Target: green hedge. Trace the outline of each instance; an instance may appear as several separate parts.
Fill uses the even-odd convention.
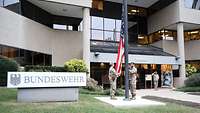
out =
[[[64,67],[52,66],[45,66],[33,65],[29,65],[25,66],[24,70],[27,72],[87,72],[87,68],[86,65],[83,60],[73,59],[71,60],[70,60],[66,62],[65,61]]]
[[[177,89],[177,91],[188,92],[200,92],[200,86],[196,87],[182,87]]]
[[[0,56],[0,85],[6,85],[7,79],[7,72],[13,72],[18,71],[19,67],[19,66],[15,60],[14,62],[14,60],[3,57]]]
[[[187,81],[186,79],[185,82],[185,86],[188,87],[195,87],[200,86],[200,73],[196,73],[196,74],[191,75],[193,76],[188,77]]]
[[[110,95],[110,89],[103,90],[93,91],[83,88],[80,88],[79,91],[81,94],[85,94],[94,95]],[[123,96],[125,93],[123,89],[117,89],[116,94],[116,96]]]
[[[29,65],[25,66],[25,71],[28,72],[66,72],[67,71],[64,67],[52,66],[46,66],[32,65]]]

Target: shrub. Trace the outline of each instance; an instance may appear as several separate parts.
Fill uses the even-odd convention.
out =
[[[197,72],[197,69],[193,66],[189,64],[186,64],[186,76],[188,77],[192,75],[192,74]]]
[[[80,89],[80,93],[85,94],[98,95],[110,95],[110,89],[103,90],[95,91],[91,91],[87,89],[81,88]],[[116,96],[123,96],[124,94],[124,90],[122,89],[117,89],[116,94]]]
[[[200,73],[196,73],[198,74],[194,74],[191,76],[186,80],[185,81],[186,88],[187,87],[195,87],[200,86]]]
[[[13,72],[18,71],[18,66],[19,66],[16,61],[3,57],[0,57],[0,82],[1,84],[0,85],[6,85],[7,77],[7,72]]]
[[[66,62],[65,62],[64,66],[67,71],[70,72],[88,72],[86,65],[83,60],[73,59],[71,60],[70,60]]]
[[[29,66],[25,66],[25,71],[28,72],[66,72],[67,70],[66,71],[64,67],[52,66],[43,66],[35,65],[37,66],[31,65],[27,65]]]
[[[200,92],[200,86],[196,87],[182,87],[177,89],[177,91],[188,92]]]
[[[125,93],[123,89],[119,88],[116,90],[116,94],[114,95],[119,96],[123,96]],[[106,89],[105,91],[104,89],[104,95],[110,95],[110,89]]]
[[[104,89],[100,86],[99,86],[97,81],[92,78],[87,78],[87,83],[85,87],[82,88],[89,90],[90,91],[101,91]]]

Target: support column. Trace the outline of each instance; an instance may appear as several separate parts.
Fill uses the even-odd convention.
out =
[[[185,55],[184,40],[184,30],[183,23],[178,23],[177,26],[177,36],[178,50],[178,54],[180,58],[179,60],[180,60],[179,75],[179,77],[177,81],[176,80],[177,87],[180,87],[184,85],[184,80],[186,79],[186,75],[185,62]]]
[[[90,8],[83,8],[83,59],[85,62],[87,66],[89,73],[90,71]],[[89,75],[90,77],[90,74]]]

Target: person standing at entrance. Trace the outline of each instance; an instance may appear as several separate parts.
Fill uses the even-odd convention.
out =
[[[129,71],[130,85],[130,91],[132,96],[131,99],[136,99],[136,84],[137,80],[136,82],[137,76],[137,68],[136,68],[134,63],[131,63],[130,68],[129,66]]]
[[[158,84],[159,76],[156,70],[154,73],[152,73],[154,84],[154,89],[157,90],[158,90]]]
[[[115,98],[116,88],[116,83],[118,75],[114,67],[114,63],[110,63],[109,74],[108,78],[109,76],[110,85],[110,93],[111,99],[115,100],[118,98]]]

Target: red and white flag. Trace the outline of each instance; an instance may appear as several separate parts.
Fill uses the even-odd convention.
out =
[[[125,30],[124,25],[124,18],[123,14],[124,14],[122,9],[122,18],[121,27],[120,36],[120,40],[118,48],[118,53],[116,61],[115,69],[120,76],[122,68],[122,64],[124,61],[124,28]]]

